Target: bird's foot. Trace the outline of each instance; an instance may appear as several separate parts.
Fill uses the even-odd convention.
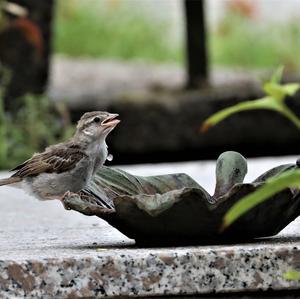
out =
[[[71,210],[70,203],[79,199],[80,201],[80,195],[76,193],[69,191],[68,191],[64,193],[62,197],[61,195],[60,201],[61,201],[63,205],[66,210]]]
[[[69,191],[68,191],[61,197],[61,201],[63,205],[66,210],[74,210],[83,214],[90,216],[95,215],[104,218],[110,214],[115,212],[115,210],[110,208],[105,208],[101,206],[100,206],[95,202],[93,202],[91,196],[83,192],[74,193]]]

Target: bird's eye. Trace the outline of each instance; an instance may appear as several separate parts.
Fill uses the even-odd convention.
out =
[[[100,118],[99,117],[95,117],[93,121],[96,123],[99,123],[100,122]]]

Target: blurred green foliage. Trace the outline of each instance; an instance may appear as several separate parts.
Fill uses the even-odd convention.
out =
[[[181,64],[184,62],[183,41],[176,42],[170,38],[170,31],[172,24],[166,12],[166,18],[158,18],[140,7],[138,1],[128,0],[65,0],[57,2],[57,10],[55,26],[55,52],[76,57],[80,56],[125,59],[141,59],[152,62],[176,62]],[[234,66],[250,68],[268,68],[277,65],[285,65],[287,70],[300,69],[300,59],[296,56],[300,49],[300,27],[297,20],[277,25],[273,23],[259,22],[255,19],[228,11],[224,18],[219,22],[217,28],[211,29],[208,36],[209,40],[209,56],[213,65]]]
[[[215,31],[210,34],[210,38],[211,58],[214,64],[233,66],[241,66],[249,68],[272,68],[276,65],[284,65],[286,69],[292,71],[300,68],[300,60],[297,55],[300,50],[300,27],[297,20],[281,24],[277,24],[265,22],[258,22],[254,19],[244,17],[233,13],[228,13]]]
[[[3,108],[3,88],[0,92],[0,169],[6,169],[11,168],[31,157],[34,153],[44,149],[48,145],[62,141],[71,136],[73,129],[67,117],[63,118],[64,107],[59,109],[54,107],[50,103],[47,98],[40,96],[35,96],[29,95],[17,100],[20,101],[21,107],[17,112],[11,113],[5,112]]]
[[[56,52],[66,54],[74,57],[79,56],[99,57],[123,59],[144,59],[152,62],[169,61],[180,61],[181,52],[178,46],[171,45],[167,37],[170,26],[164,21],[158,18],[154,18],[140,10],[136,7],[137,1],[105,1],[91,0],[87,1],[81,0],[64,0],[62,1],[57,1],[57,12],[55,26],[55,38],[54,42]]]

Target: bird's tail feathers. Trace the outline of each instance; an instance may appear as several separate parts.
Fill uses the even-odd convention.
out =
[[[10,178],[0,179],[0,186],[7,185],[19,182],[21,181],[21,178],[17,177],[8,177]]]

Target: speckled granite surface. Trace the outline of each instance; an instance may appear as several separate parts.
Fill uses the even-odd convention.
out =
[[[45,258],[39,257],[23,258],[12,261],[5,260],[0,263],[0,295],[9,298],[25,296],[35,298],[39,297],[48,298],[64,298],[127,295],[140,295],[193,294],[217,292],[264,290],[300,287],[300,283],[288,282],[283,279],[282,274],[289,269],[299,266],[300,256],[300,242],[298,247],[294,244],[268,246],[260,245],[238,247],[210,248],[197,247],[160,249],[105,249],[101,250],[91,249],[86,255],[67,257]]]
[[[248,244],[217,246],[202,246],[167,248],[135,248],[132,241],[102,221],[94,217],[87,217],[74,212],[64,211],[59,201],[39,202],[26,196],[20,191],[3,186],[0,190],[1,207],[0,212],[0,298],[63,298],[119,296],[144,296],[190,294],[202,294],[262,290],[289,290],[300,288],[300,282],[285,281],[282,274],[289,269],[300,269],[300,222],[298,219],[277,237]],[[206,168],[206,174],[213,173],[213,163],[208,163],[195,167],[191,165],[173,166],[179,168],[186,167],[194,171]],[[143,170],[149,174],[151,166]],[[257,164],[266,166],[261,159]],[[140,174],[142,169],[136,169]]]
[[[91,249],[87,254],[69,257],[52,257],[44,258],[40,257],[22,258],[13,261],[3,260],[0,264],[0,295],[6,298],[22,297],[41,298],[64,298],[127,295],[140,295],[193,294],[217,292],[264,290],[272,289],[277,290],[285,288],[293,289],[300,287],[300,283],[288,282],[283,279],[282,274],[289,269],[299,266],[300,254],[299,245],[292,244],[269,246],[259,245],[238,247],[186,248],[158,249],[105,249],[101,250]]]

